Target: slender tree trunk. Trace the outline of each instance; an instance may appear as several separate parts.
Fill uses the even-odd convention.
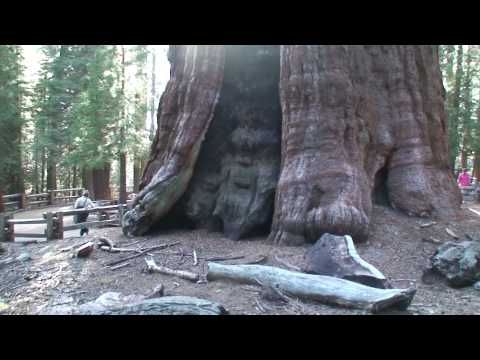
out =
[[[45,186],[45,182],[46,164],[46,151],[44,146],[42,146],[41,163],[41,192],[43,192],[46,190]]]
[[[127,196],[126,183],[126,171],[127,157],[125,152],[121,152],[119,161],[120,169],[120,180],[119,199],[120,203],[126,203]]]
[[[73,166],[72,171],[72,188],[76,188],[77,186],[77,167],[75,166]]]
[[[23,160],[21,149],[22,149],[22,126],[21,122],[18,127],[16,136],[18,140],[17,149],[17,156],[18,164],[17,177],[16,182],[17,180],[16,192],[24,193],[25,191],[24,177]],[[16,67],[17,92],[16,101],[16,108],[17,118],[20,120],[22,117],[22,103],[20,79],[20,56],[19,45],[15,45],[16,59],[17,62]]]
[[[450,118],[453,134],[454,134],[453,147],[450,151],[452,152],[452,160],[453,162],[452,167],[455,168],[456,158],[458,154],[459,144],[460,143],[459,139],[460,135],[459,132],[460,114],[461,88],[463,76],[463,45],[459,45],[457,51],[457,53],[455,79],[452,104],[452,113]]]
[[[474,153],[473,175],[472,176],[479,180],[480,180],[480,153],[479,155],[480,149],[476,148],[475,152]],[[480,124],[480,105],[477,109],[476,120],[476,124]],[[479,101],[478,103],[480,104],[480,93],[479,96]]]
[[[67,170],[66,183],[64,188],[71,188],[71,171],[69,167]]]
[[[93,175],[93,170],[84,168],[82,170],[82,187],[87,190],[88,190],[92,199],[96,199],[96,195],[94,186]]]
[[[155,135],[155,125],[156,103],[156,53],[155,49],[152,49],[152,71],[151,75],[152,79],[151,88],[151,92],[150,115],[150,120],[151,118],[150,127],[150,140],[154,140],[153,139]]]
[[[47,160],[47,190],[56,190],[57,188],[57,169],[56,162],[52,157],[50,154]]]
[[[475,151],[473,161],[473,166],[472,177],[479,179],[480,172],[480,160],[479,155],[477,151]]]
[[[36,193],[40,193],[39,184],[39,159],[38,138],[38,128],[39,127],[35,126],[34,137],[34,156],[33,154],[34,162],[34,171],[33,178],[34,192]]]
[[[121,89],[122,105],[120,117],[120,121],[122,122],[120,129],[120,160],[119,158],[120,167],[119,171],[120,179],[119,200],[121,204],[126,203],[127,198],[126,183],[126,173],[127,159],[125,139],[125,117],[126,115],[125,106],[125,48],[122,44],[121,49],[121,66],[122,74]]]
[[[469,139],[471,135],[472,127],[472,95],[471,91],[472,81],[472,68],[471,64],[472,60],[472,46],[470,45],[467,50],[466,57],[466,71],[464,81],[464,87],[462,93],[463,111],[464,109],[463,118],[462,149],[461,156],[461,160],[462,168],[467,168],[468,163],[469,145]]]
[[[50,143],[48,151],[47,170],[47,186],[48,190],[57,190],[57,163],[60,151],[59,144],[55,143]],[[51,118],[49,122],[50,126],[49,128],[50,134],[54,134],[58,129],[60,121],[61,114],[58,109],[55,114]],[[63,79],[63,69],[57,68],[55,71],[54,78],[60,81]],[[65,44],[60,46],[59,57],[61,58],[65,57],[66,48]],[[57,137],[54,135],[50,137],[50,142]],[[60,103],[56,105],[60,107]],[[57,92],[56,95],[60,95]]]

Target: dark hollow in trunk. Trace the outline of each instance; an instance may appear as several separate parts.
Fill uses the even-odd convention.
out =
[[[173,211],[178,218],[185,217],[190,223],[213,230],[223,231],[228,237],[235,240],[254,234],[269,233],[272,219],[275,189],[280,169],[281,111],[278,88],[280,66],[278,46],[226,46],[226,53],[223,83],[213,119],[204,141],[187,190]]]
[[[322,234],[351,235],[356,242],[367,239],[373,200],[415,216],[455,217],[460,206],[461,197],[449,167],[443,92],[436,46],[406,45],[396,46],[285,45],[279,46],[171,46],[169,53],[172,77],[162,97],[158,113],[158,129],[133,209],[125,214],[123,232],[132,235],[142,234],[158,224],[164,224],[174,218],[181,222],[223,231],[232,239],[247,237],[262,231],[268,232],[271,224],[270,239],[276,243],[293,245],[316,241]]]

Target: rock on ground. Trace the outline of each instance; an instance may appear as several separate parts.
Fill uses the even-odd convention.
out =
[[[480,280],[480,242],[472,241],[464,241],[459,243],[453,242],[448,242],[438,248],[432,258],[432,268],[437,272],[444,276],[450,285],[454,287],[459,287],[470,286]]]

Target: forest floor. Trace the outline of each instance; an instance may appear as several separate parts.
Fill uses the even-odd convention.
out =
[[[203,230],[166,232],[132,239],[124,237],[119,227],[111,228],[91,229],[89,236],[81,238],[72,236],[63,240],[37,244],[3,243],[6,252],[0,255],[0,260],[28,252],[32,259],[22,263],[17,262],[0,268],[0,314],[35,314],[47,307],[58,305],[77,305],[94,300],[106,292],[119,292],[125,295],[136,295],[149,294],[158,284],[163,284],[166,295],[183,295],[204,298],[220,303],[232,314],[365,314],[365,311],[347,309],[310,302],[295,301],[288,304],[273,303],[261,298],[259,287],[219,281],[204,283],[194,283],[174,277],[156,273],[152,274],[145,272],[146,263],[143,256],[130,260],[129,266],[113,270],[104,267],[106,263],[131,255],[106,252],[96,249],[88,258],[74,258],[65,248],[83,243],[96,237],[103,236],[113,241],[117,247],[148,247],[160,244],[179,243],[154,256],[156,264],[206,274],[205,257],[242,255],[242,259],[226,261],[222,263],[240,263],[263,254],[268,259],[262,264],[285,267],[276,260],[276,256],[295,265],[299,265],[308,246],[298,247],[281,247],[272,245],[264,238],[234,242],[217,233],[208,233]],[[441,282],[429,285],[421,281],[423,271],[429,264],[429,259],[439,245],[421,240],[430,236],[443,242],[454,239],[445,231],[446,227],[455,232],[462,241],[467,233],[475,238],[480,237],[480,216],[466,208],[471,208],[480,212],[480,205],[469,203],[464,205],[463,217],[459,221],[443,222],[424,228],[418,226],[426,220],[404,216],[391,209],[379,206],[374,207],[369,242],[357,244],[358,253],[361,257],[375,266],[386,275],[395,287],[404,288],[415,285],[417,292],[408,310],[392,312],[387,314],[480,314],[480,292],[471,287],[460,289],[453,289]],[[193,249],[198,254],[199,262],[198,266],[193,266]]]

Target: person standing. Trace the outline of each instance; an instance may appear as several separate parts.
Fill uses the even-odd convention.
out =
[[[466,168],[464,168],[462,172],[459,175],[457,181],[459,187],[463,187],[470,186],[471,180],[471,178],[469,174],[468,173]]]
[[[84,191],[82,196],[77,199],[74,206],[75,209],[80,209],[84,208],[86,209],[90,208],[94,208],[95,206],[91,200],[90,200],[88,191]],[[87,221],[89,214],[88,212],[83,212],[85,213],[80,213],[75,216],[75,223],[83,223]],[[80,236],[83,236],[84,232],[88,235],[89,230],[88,227],[84,226],[80,229]]]

